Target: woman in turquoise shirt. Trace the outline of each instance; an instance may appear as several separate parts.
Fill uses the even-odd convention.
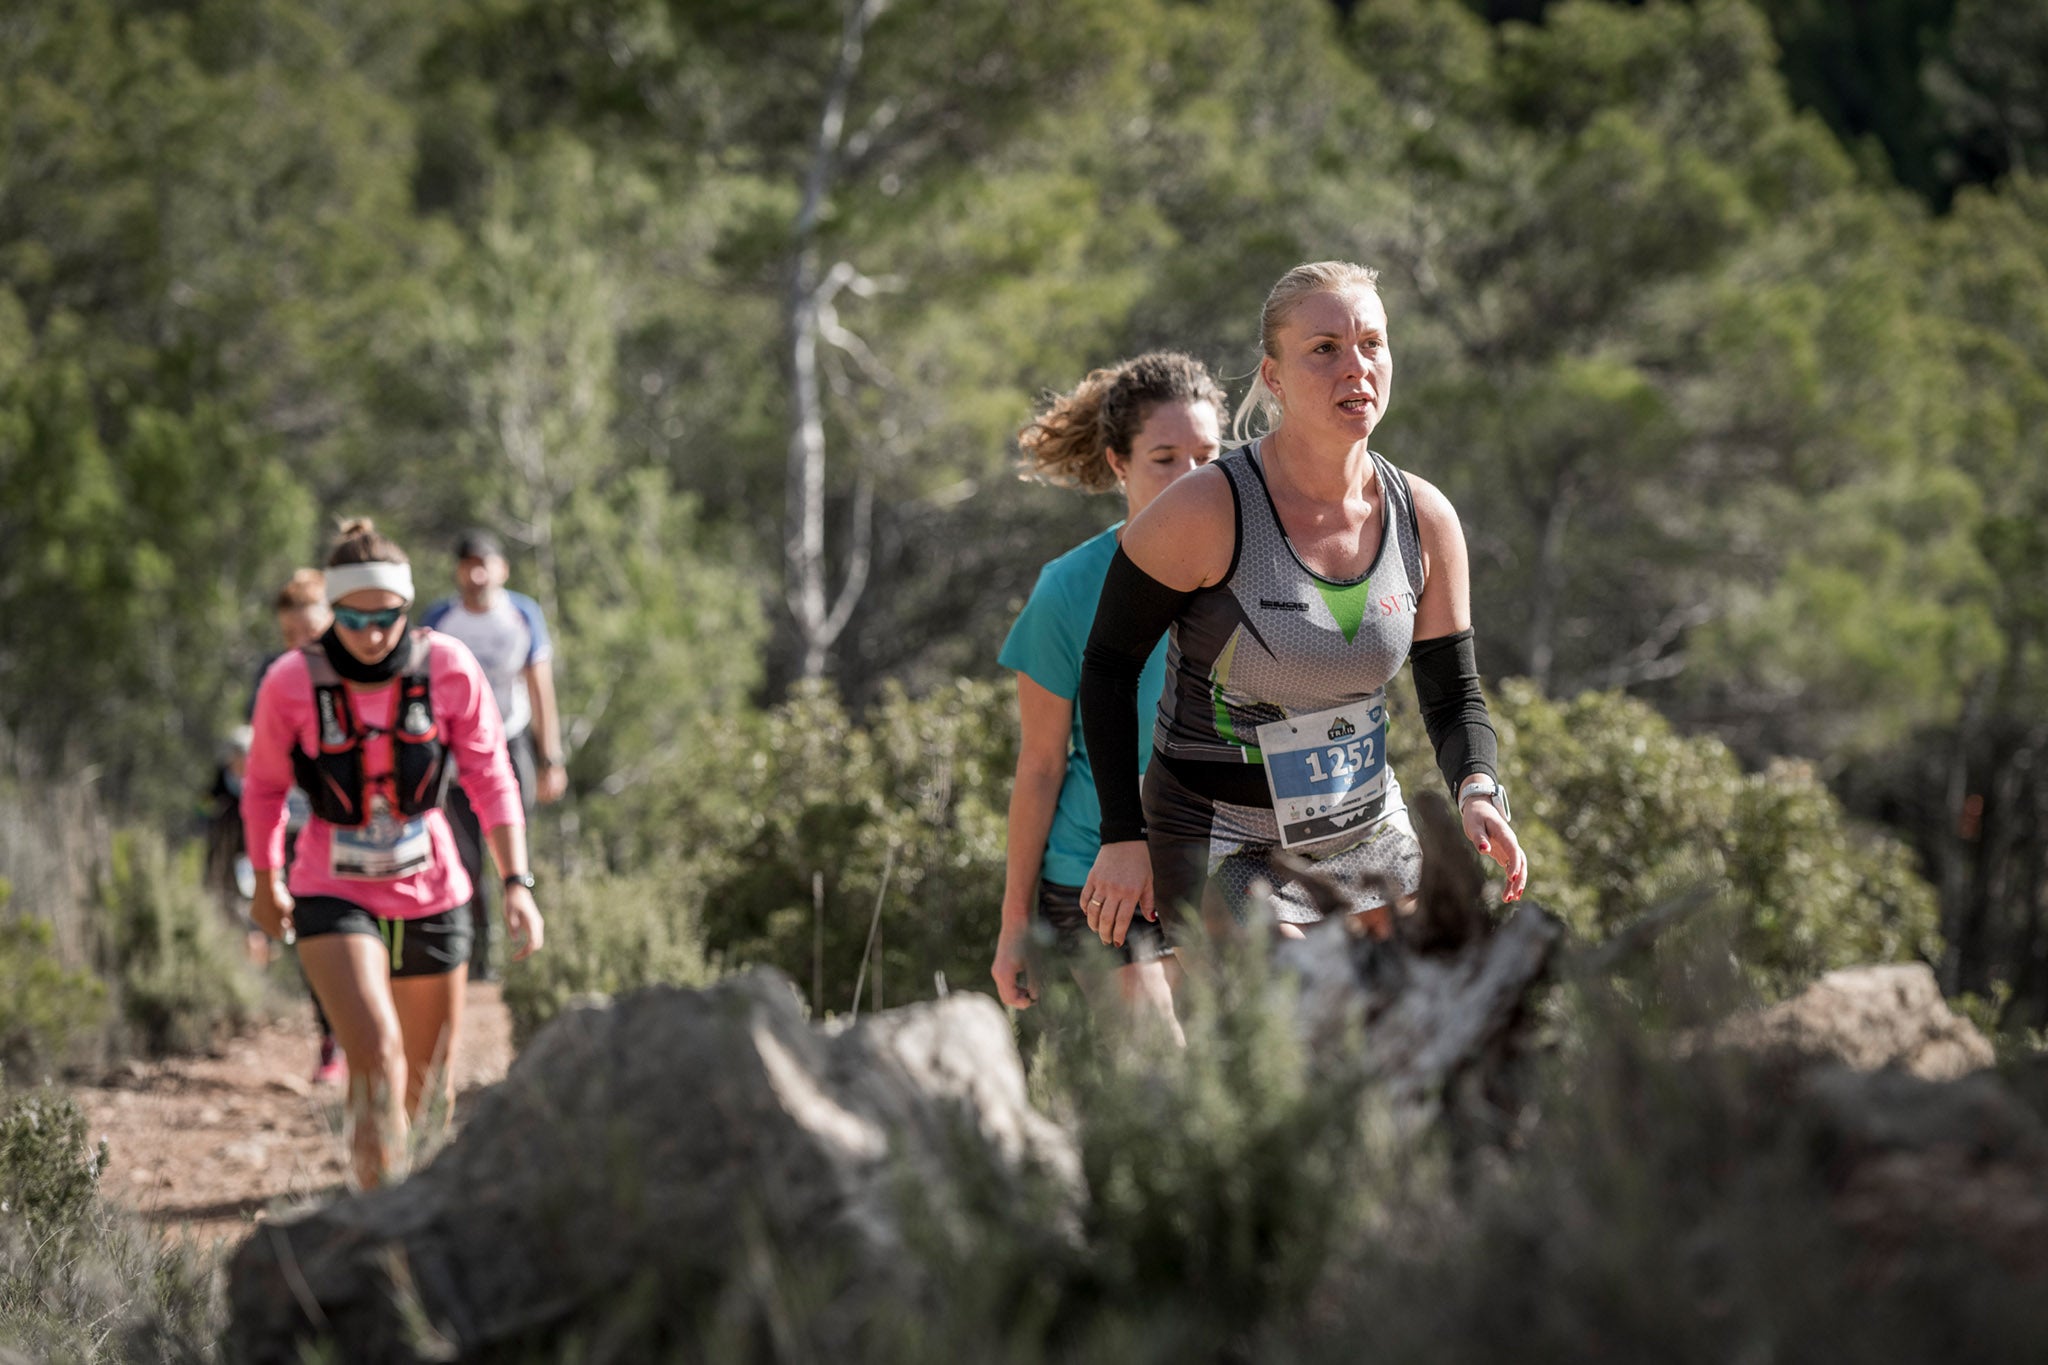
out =
[[[1118,998],[1130,1009],[1162,1017],[1177,1037],[1163,938],[1155,922],[1134,926],[1122,946],[1109,946],[1089,932],[1079,894],[1099,848],[1099,808],[1075,699],[1085,646],[1123,521],[1047,564],[1001,651],[999,662],[1017,673],[1021,742],[1008,820],[1008,850],[1000,935],[991,971],[1003,1002],[1021,1010],[1036,1001],[1029,964],[1032,941],[1051,944],[1093,998],[1101,971],[1114,969]],[[1091,373],[1070,393],[1057,396],[1019,435],[1028,477],[1089,492],[1121,491],[1129,521],[1176,479],[1218,457],[1224,393],[1200,361],[1183,354],[1155,351]],[[1154,704],[1164,685],[1166,643],[1162,641],[1141,674],[1140,708]],[[1149,756],[1149,727],[1141,725],[1140,764]]]

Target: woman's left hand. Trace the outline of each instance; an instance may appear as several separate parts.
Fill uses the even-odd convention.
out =
[[[504,902],[508,938],[514,948],[512,961],[523,960],[542,947],[544,938],[544,924],[530,888],[515,884],[507,887]]]
[[[1523,894],[1528,874],[1527,859],[1511,826],[1493,802],[1481,796],[1460,801],[1460,813],[1464,831],[1476,847],[1502,867],[1508,876],[1502,903],[1514,902]]]

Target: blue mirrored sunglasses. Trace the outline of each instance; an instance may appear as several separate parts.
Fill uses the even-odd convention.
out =
[[[360,610],[336,605],[333,609],[336,624],[343,628],[358,631],[374,629],[391,629],[406,613],[406,607],[399,607],[370,611]]]

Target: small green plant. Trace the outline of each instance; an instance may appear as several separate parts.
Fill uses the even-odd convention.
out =
[[[1073,1115],[1090,1197],[1083,1227],[1089,1251],[1064,1292],[1097,1314],[1116,1304],[1095,1326],[1123,1332],[1140,1325],[1144,1335],[1190,1352],[1238,1338],[1260,1322],[1300,1312],[1331,1258],[1393,1187],[1394,1155],[1360,1076],[1344,1067],[1323,1065],[1348,1051],[1342,1037],[1303,1046],[1289,988],[1255,944],[1231,946],[1188,977],[1180,992],[1188,1045],[1181,1051],[1156,1038],[1147,1047],[1111,1028],[1095,1037],[1070,1029],[1055,1047],[1054,1067],[1065,1079],[1061,1109]],[[1422,1174],[1411,1155],[1401,1159],[1410,1176]]]
[[[157,1053],[193,1050],[207,1046],[221,1031],[241,1028],[251,1019],[259,994],[259,980],[244,960],[237,934],[201,882],[196,847],[175,856],[161,836],[144,829],[116,830],[97,879],[96,896],[100,910],[99,964],[102,975],[114,981],[130,1042],[148,1052]]]
[[[597,876],[568,880],[544,905],[547,938],[544,951],[507,967],[503,996],[513,1022],[515,1043],[521,1045],[579,995],[612,995],[653,984],[703,985],[716,975],[698,929],[696,902],[701,893],[698,880],[680,868],[631,876]]]
[[[74,1226],[90,1215],[109,1156],[104,1141],[88,1155],[84,1114],[62,1092],[53,1089],[13,1096],[0,1115],[0,1208],[42,1232]]]
[[[2022,1063],[2048,1050],[2048,1030],[2009,1023],[2009,1011],[2014,992],[2010,982],[1995,978],[1990,984],[1988,996],[1967,991],[1950,999],[1951,1006],[1973,1024],[1991,1042],[2000,1063]]]
[[[80,1049],[84,1040],[97,1037],[108,1014],[107,988],[87,972],[68,970],[58,956],[52,927],[40,918],[0,919],[0,1065],[17,1074],[40,1074]],[[0,887],[0,905],[5,903],[4,887]]]

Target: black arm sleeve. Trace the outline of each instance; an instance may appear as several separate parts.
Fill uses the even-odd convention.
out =
[[[1455,798],[1460,782],[1478,772],[1497,779],[1497,736],[1487,712],[1476,662],[1473,630],[1467,629],[1451,635],[1414,642],[1410,655],[1421,713],[1441,771]]]
[[[1176,591],[1140,570],[1119,546],[1108,569],[1086,647],[1077,698],[1102,816],[1100,835],[1104,844],[1144,838],[1145,829],[1137,758],[1140,736],[1138,682],[1151,653],[1192,593]]]

